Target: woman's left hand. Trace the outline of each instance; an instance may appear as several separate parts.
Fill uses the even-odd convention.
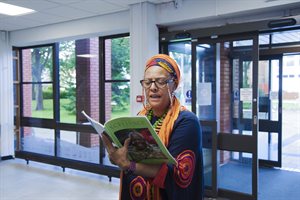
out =
[[[118,165],[122,170],[126,170],[129,168],[130,164],[130,162],[128,158],[128,146],[130,142],[130,138],[127,138],[124,143],[123,147],[119,148],[115,148],[112,143],[109,139],[105,134],[101,134],[104,145],[108,153],[109,158],[112,164]]]

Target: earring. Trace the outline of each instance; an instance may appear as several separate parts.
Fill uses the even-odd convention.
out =
[[[147,96],[145,94],[145,89],[143,89],[142,92],[142,94],[144,97],[143,105],[144,109],[148,110],[147,111],[151,110],[151,107],[147,100]]]
[[[166,89],[168,89],[168,93],[170,100],[170,107],[174,106],[173,105],[174,91],[171,93],[169,87]]]

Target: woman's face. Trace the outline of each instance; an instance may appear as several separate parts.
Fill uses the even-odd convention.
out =
[[[146,98],[148,102],[152,108],[155,114],[163,114],[170,104],[170,99],[168,89],[169,86],[170,93],[172,93],[174,89],[174,82],[173,82],[166,84],[157,84],[153,82],[152,82],[149,88],[145,88]],[[159,66],[151,66],[145,71],[144,80],[150,80],[155,81],[159,80],[159,81],[163,80],[167,80],[172,79],[170,75],[166,70]],[[156,86],[159,85],[160,87]]]

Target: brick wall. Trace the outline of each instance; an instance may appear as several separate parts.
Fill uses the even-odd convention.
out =
[[[112,76],[111,72],[112,70],[112,64],[111,59],[112,61],[111,54],[111,50],[112,52],[111,45],[111,39],[106,39],[105,42],[105,74],[106,80],[111,80]],[[106,83],[105,88],[105,120],[109,120],[111,117],[111,105],[112,97],[111,99],[112,92],[111,83]]]
[[[89,58],[81,57],[76,56],[76,98],[77,122],[80,123],[86,121],[80,112],[81,110],[85,110],[85,112],[95,119],[99,120],[99,64],[98,57],[93,57]],[[99,45],[98,38],[87,39],[77,40],[75,44],[75,54],[77,55],[84,54],[99,55]],[[99,136],[95,134],[81,133],[79,141],[80,145],[88,147],[99,146]]]
[[[231,112],[231,91],[232,79],[231,72],[232,70],[228,56],[229,50],[225,47],[224,46],[224,42],[221,46],[220,61],[220,88],[220,95],[221,99],[220,104],[220,131],[223,132],[230,133],[231,131],[231,121],[230,121],[232,113]],[[220,154],[220,162],[223,163],[229,160],[229,152],[225,151],[221,151]]]
[[[22,77],[24,82],[31,82],[32,80],[32,70],[31,53],[31,49],[24,49],[26,50],[22,50],[22,61],[23,71],[23,75]],[[22,104],[23,110],[23,116],[30,117],[32,116],[32,84],[23,84],[23,106]],[[23,132],[24,130],[24,136],[27,136],[31,135],[31,128],[28,127],[24,127]]]

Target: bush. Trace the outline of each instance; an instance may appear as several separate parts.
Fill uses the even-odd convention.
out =
[[[53,92],[52,87],[48,87],[48,88],[43,90],[43,98],[46,99],[53,99]]]
[[[52,87],[47,87],[47,89],[43,89],[43,98],[46,99],[53,99],[53,92]],[[65,99],[69,97],[68,91],[64,90],[62,90],[64,91],[60,90],[60,98],[64,98]]]

